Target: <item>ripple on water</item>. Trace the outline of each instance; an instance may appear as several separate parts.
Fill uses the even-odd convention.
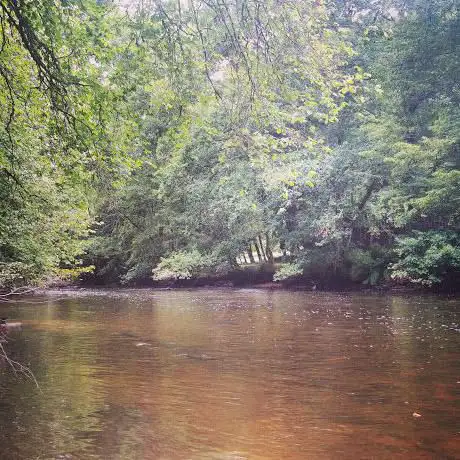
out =
[[[57,458],[62,454],[76,458],[156,460],[215,459],[327,459],[460,458],[457,423],[460,418],[459,300],[432,297],[422,298],[248,290],[212,290],[194,291],[120,291],[72,296],[14,306],[14,316],[25,325],[9,345],[14,358],[30,364],[42,388],[38,392],[30,382],[16,380],[6,367],[0,367],[0,459]]]

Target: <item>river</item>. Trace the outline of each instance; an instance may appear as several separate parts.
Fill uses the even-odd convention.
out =
[[[309,459],[460,459],[460,300],[429,296],[395,296],[251,290],[165,290],[100,291],[63,296],[33,297],[19,303],[0,304],[0,315],[23,323],[22,331],[13,331],[6,346],[11,358],[29,366],[39,384],[13,373],[7,363],[0,363],[0,458],[5,460],[62,459],[178,460]]]

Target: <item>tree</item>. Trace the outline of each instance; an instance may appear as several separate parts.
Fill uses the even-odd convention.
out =
[[[154,2],[136,15],[136,29],[142,60],[132,79],[144,85],[132,94],[131,104],[139,120],[141,149],[132,153],[138,160],[139,168],[133,170],[122,188],[106,201],[101,218],[104,223],[93,251],[100,258],[101,274],[130,281],[149,277],[153,268],[161,261],[188,261],[184,253],[197,254],[216,265],[231,267],[237,265],[237,257],[256,241],[265,258],[273,261],[271,246],[277,242],[273,216],[278,210],[279,197],[304,171],[306,161],[323,153],[324,147],[316,127],[335,120],[345,93],[342,88],[352,88],[359,78],[341,67],[352,53],[343,31],[335,30],[324,5],[311,2],[271,3],[246,2],[241,9],[232,3],[211,2],[200,9],[193,2],[184,10],[175,3]],[[272,12],[279,7],[284,13],[275,21]],[[132,66],[128,56],[126,66]],[[137,62],[139,53],[132,56]]]
[[[112,19],[111,10],[88,1],[75,4],[54,1],[22,2],[5,0],[0,3],[0,31],[1,35],[0,58],[0,101],[5,110],[0,113],[0,197],[3,204],[0,213],[0,288],[37,281],[57,268],[71,267],[83,250],[92,218],[90,214],[92,176],[98,171],[109,166],[118,153],[115,147],[108,151],[107,108],[112,99],[104,86],[103,64],[107,61],[106,45],[112,37],[108,27]]]

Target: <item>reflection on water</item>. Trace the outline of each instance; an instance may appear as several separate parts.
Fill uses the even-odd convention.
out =
[[[428,297],[395,297],[245,290],[202,290],[198,291],[120,291],[104,296],[42,300],[0,307],[0,314],[24,321],[23,331],[14,333],[8,346],[13,359],[29,364],[41,386],[38,391],[32,382],[16,378],[7,366],[0,364],[0,459],[102,459],[145,460],[328,459],[452,459],[460,457],[460,320],[460,301]]]

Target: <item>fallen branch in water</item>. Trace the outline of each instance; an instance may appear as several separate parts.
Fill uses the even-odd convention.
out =
[[[33,287],[24,286],[24,287],[15,288],[8,292],[0,294],[0,302],[10,302],[16,300],[12,297],[16,296],[29,294],[34,292],[38,289]]]
[[[2,359],[9,364],[13,371],[16,376],[19,373],[23,374],[27,378],[32,379],[38,389],[40,388],[38,383],[33,373],[30,368],[16,361],[11,359],[8,355],[3,345],[8,342],[8,338],[6,334],[0,332],[0,359]]]

